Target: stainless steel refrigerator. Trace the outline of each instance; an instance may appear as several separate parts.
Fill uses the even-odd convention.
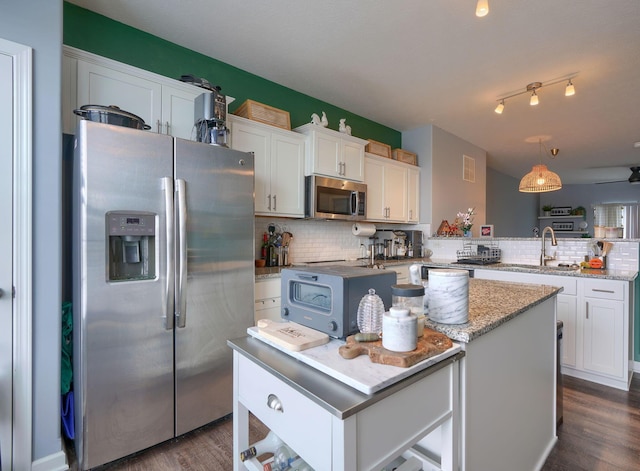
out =
[[[80,470],[89,469],[165,441],[225,416],[232,412],[232,356],[225,339],[242,336],[253,322],[254,246],[254,155],[212,145],[83,120],[77,128],[74,153],[73,258],[75,445]]]

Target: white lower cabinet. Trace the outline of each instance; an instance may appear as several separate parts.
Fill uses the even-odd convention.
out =
[[[267,319],[278,322],[282,320],[280,315],[281,299],[281,277],[255,281],[255,292],[254,323],[261,319]]]
[[[607,375],[624,381],[627,375],[625,369],[625,351],[628,347],[628,335],[625,335],[629,327],[624,307],[624,283],[604,280],[604,283],[585,282],[584,287],[582,306],[582,330],[584,342],[584,355],[583,364],[586,371]]]
[[[255,157],[255,211],[256,215],[291,217],[304,217],[304,166],[305,136],[296,133],[235,116],[229,116],[228,122],[231,129],[231,148],[247,152],[253,152]]]
[[[407,458],[415,457],[423,463],[421,469],[451,471],[459,469],[459,362],[449,359],[415,375],[372,395],[362,394],[291,357],[283,357],[278,353],[270,352],[268,346],[254,346],[242,339],[230,343],[234,351],[234,470],[263,470],[263,465],[254,458],[241,462],[238,454],[249,447],[248,420],[250,411],[315,470],[360,471],[380,469],[400,456]],[[413,446],[431,432],[438,433],[440,437],[440,456],[427,457]]]
[[[518,273],[489,269],[474,270],[476,278],[491,279],[505,281],[563,286],[564,290],[557,297],[557,319],[563,321],[563,334],[561,360],[562,373],[624,390],[628,390],[633,372],[633,291],[629,281],[554,275],[542,275],[527,273]]]

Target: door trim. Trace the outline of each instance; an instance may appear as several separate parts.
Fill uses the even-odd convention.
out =
[[[32,48],[0,38],[0,51],[13,57],[13,184],[13,251],[14,255],[13,280],[14,287],[13,312],[14,323],[13,338],[13,399],[14,403],[13,424],[13,469],[31,469],[32,461],[32,278],[32,108],[33,84]]]

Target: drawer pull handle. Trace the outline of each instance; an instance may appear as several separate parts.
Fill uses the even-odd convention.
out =
[[[267,402],[268,407],[276,411],[283,412],[283,407],[281,402],[277,396],[273,394],[269,394]]]
[[[614,294],[616,292],[612,290],[598,289],[592,289],[593,292],[598,292]]]

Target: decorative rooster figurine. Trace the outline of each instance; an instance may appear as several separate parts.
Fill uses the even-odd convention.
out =
[[[328,125],[328,120],[326,115],[324,111],[322,113],[322,118],[320,118],[318,114],[314,113],[311,116],[312,120],[310,124],[319,125],[323,127],[327,127]]]
[[[351,135],[351,127],[348,125],[346,125],[346,119],[344,118],[339,120],[339,131],[348,135]]]

